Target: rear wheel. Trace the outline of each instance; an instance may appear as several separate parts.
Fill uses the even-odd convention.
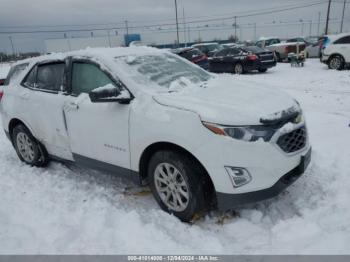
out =
[[[36,140],[28,129],[24,125],[20,124],[15,126],[12,132],[12,141],[18,156],[20,159],[22,161],[29,165],[41,167],[47,165],[48,159],[46,151],[44,147]]]
[[[267,72],[268,69],[266,68],[261,68],[257,70],[261,73],[263,73]]]
[[[344,60],[341,56],[337,55],[332,57],[331,57],[328,62],[328,65],[329,69],[342,70],[344,67]]]
[[[181,220],[187,222],[189,222],[195,215],[203,212],[206,206],[204,192],[204,187],[205,183],[202,169],[198,163],[189,157],[172,151],[157,151],[152,157],[149,163],[148,172],[148,177],[151,190],[156,200],[162,209],[167,212],[173,214]]]
[[[244,73],[244,69],[242,64],[240,63],[236,63],[234,66],[234,73],[237,74],[242,74]]]

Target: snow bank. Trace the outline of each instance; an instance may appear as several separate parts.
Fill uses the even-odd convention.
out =
[[[349,207],[350,191],[350,89],[350,71],[330,71],[316,60],[308,60],[305,68],[292,68],[287,64],[280,64],[266,74],[252,74],[233,77],[238,81],[253,81],[270,84],[272,89],[284,90],[299,100],[308,121],[308,127],[313,148],[313,160],[306,174],[277,198],[236,210],[236,214],[225,214],[229,217],[218,223],[219,215],[214,212],[192,225],[182,223],[172,216],[161,211],[150,194],[141,196],[125,194],[125,188],[130,187],[140,190],[130,183],[105,174],[53,162],[47,169],[26,166],[19,161],[11,145],[7,140],[4,134],[0,132],[0,254],[7,254],[123,254],[127,253],[156,254],[164,253],[179,254],[201,253],[220,254],[350,254],[350,211]]]

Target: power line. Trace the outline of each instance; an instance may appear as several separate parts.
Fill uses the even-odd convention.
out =
[[[273,10],[257,12],[248,14],[225,17],[206,19],[187,21],[188,24],[201,23],[216,21],[231,20],[236,18],[250,17],[268,14],[283,12],[303,8],[324,4],[327,2],[322,0],[321,2],[317,2],[296,6],[285,8],[281,8]],[[63,30],[65,29],[53,30],[43,30],[21,31],[0,31],[0,34],[14,34],[37,33],[51,33],[74,32],[82,32],[93,31],[118,29],[122,29],[124,27],[115,27],[111,28],[98,28],[76,29],[69,29]],[[148,25],[136,26],[128,27],[134,29],[156,27],[173,26],[175,23],[168,23],[164,24],[156,24]],[[182,22],[178,22],[178,24],[183,24]]]
[[[120,21],[119,22],[101,23],[77,24],[73,24],[51,25],[32,25],[10,26],[0,26],[0,28],[47,28],[62,27],[95,26],[110,26],[123,25],[125,21]],[[219,16],[218,20],[220,20],[222,16],[226,16],[230,15],[232,16],[236,15],[237,17],[254,12],[271,11],[280,8],[294,7],[301,8],[305,6],[298,7],[300,6],[293,4],[287,4],[289,5],[284,5],[279,7],[254,9],[252,10],[243,11],[236,13],[224,13],[207,16],[188,16],[187,19],[208,18],[215,17]],[[142,20],[130,20],[133,24],[149,22],[156,22],[173,21],[173,19],[164,19]],[[339,1],[335,1],[339,3],[340,3]],[[323,2],[318,2],[321,3]]]

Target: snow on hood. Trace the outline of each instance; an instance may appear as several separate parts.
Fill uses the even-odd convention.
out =
[[[290,110],[301,111],[296,101],[285,93],[279,91],[275,91],[268,87],[257,86],[254,82],[240,80],[230,75],[221,75],[215,77],[207,82],[205,86],[192,86],[176,92],[166,93],[162,93],[154,95],[154,99],[159,103],[164,105],[191,111],[197,113],[201,118],[204,121],[225,125],[261,125],[260,119],[265,118],[269,119],[273,116],[277,117],[284,111],[292,111]]]

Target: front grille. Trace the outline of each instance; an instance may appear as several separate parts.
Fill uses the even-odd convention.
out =
[[[295,152],[301,149],[306,146],[307,135],[306,128],[302,127],[291,132],[283,135],[276,141],[278,145],[284,152],[289,153]]]

